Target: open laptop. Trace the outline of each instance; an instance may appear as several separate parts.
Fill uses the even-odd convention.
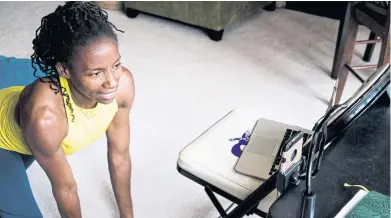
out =
[[[270,177],[270,173],[273,169],[277,155],[281,146],[289,140],[296,133],[300,131],[303,133],[300,146],[298,147],[300,154],[296,155],[301,157],[301,150],[302,146],[311,135],[313,131],[295,126],[289,125],[275,121],[262,118],[257,120],[251,133],[248,144],[244,149],[234,169],[240,173],[260,179],[265,180]]]
[[[240,173],[263,180],[267,180],[273,170],[273,166],[280,148],[286,141],[294,136],[297,131],[301,131],[304,133],[301,143],[303,146],[309,138],[312,136],[313,132],[306,129],[281,123],[266,119],[259,119],[254,126],[247,145],[244,149],[234,169]],[[369,77],[365,81],[353,95],[344,103],[349,109],[344,109],[336,112],[329,118],[329,123],[336,122],[336,119],[339,119],[334,129],[343,129],[342,126],[346,126],[353,119],[362,112],[362,109],[379,94],[379,93],[386,84],[389,90],[389,85],[390,64],[386,64],[379,68]],[[334,105],[335,97],[335,93],[333,93],[330,103],[330,107]],[[298,156],[301,156],[301,147],[297,151]],[[331,134],[335,134],[332,130]]]

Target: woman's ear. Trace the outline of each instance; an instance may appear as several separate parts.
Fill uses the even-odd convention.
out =
[[[63,64],[59,62],[58,63],[57,62],[55,66],[56,68],[56,69],[60,76],[65,78],[70,79],[71,77],[70,73],[67,67]]]

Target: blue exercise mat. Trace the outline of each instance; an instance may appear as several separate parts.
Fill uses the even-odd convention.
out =
[[[23,58],[7,57],[0,55],[0,89],[6,88],[12,86],[25,86],[31,83],[37,79],[34,75],[34,69],[31,65],[31,58]],[[35,66],[37,70],[36,76],[44,76],[45,74],[39,70],[39,67]]]

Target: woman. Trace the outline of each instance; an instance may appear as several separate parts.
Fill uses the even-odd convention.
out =
[[[108,144],[108,156],[109,170],[113,189],[121,217],[133,217],[133,213],[130,186],[131,163],[129,151],[130,131],[129,116],[134,96],[134,86],[132,74],[126,68],[121,66],[117,37],[113,29],[117,29],[108,20],[107,14],[98,7],[86,2],[68,2],[64,6],[60,6],[52,13],[44,17],[33,41],[32,63],[34,70],[37,65],[46,76],[25,87],[11,87],[0,90],[0,182],[0,218],[19,217],[43,217],[34,199],[25,171],[34,160],[43,168],[51,183],[53,194],[62,217],[82,217],[76,182],[66,156],[80,150],[106,133]]]

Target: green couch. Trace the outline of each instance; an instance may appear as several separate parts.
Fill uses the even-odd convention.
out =
[[[212,40],[218,41],[222,39],[224,28],[233,22],[260,11],[263,7],[266,10],[270,11],[275,9],[275,2],[259,1],[238,2],[220,1],[214,2],[210,1],[174,2],[144,2],[124,1],[124,9],[126,12],[128,17],[135,18],[140,12],[170,19],[201,28],[206,31],[209,36]]]

